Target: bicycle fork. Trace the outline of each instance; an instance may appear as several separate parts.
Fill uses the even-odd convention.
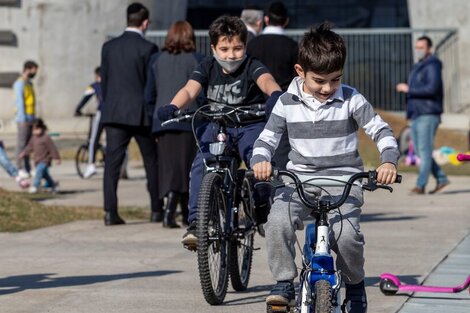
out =
[[[341,279],[339,273],[335,270],[333,257],[330,253],[328,216],[327,211],[321,211],[318,218],[314,224],[307,225],[306,230],[306,240],[304,246],[304,265],[305,271],[301,280],[302,287],[300,296],[300,310],[296,311],[302,313],[314,312],[313,308],[315,299],[314,288],[316,281],[325,280],[329,282],[331,287],[332,305],[335,313],[341,313],[340,302],[340,295]],[[327,203],[321,203],[323,205],[327,207]]]

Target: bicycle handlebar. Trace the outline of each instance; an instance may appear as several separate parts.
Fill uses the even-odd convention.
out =
[[[393,193],[393,189],[389,186],[383,185],[378,184],[377,179],[377,172],[374,170],[366,172],[360,172],[355,174],[351,176],[347,182],[345,182],[345,186],[341,197],[338,201],[333,203],[329,203],[328,210],[332,210],[340,207],[346,201],[348,197],[354,182],[359,179],[366,178],[368,179],[367,183],[362,185],[362,188],[369,191],[373,191],[377,189],[386,189]],[[273,178],[276,178],[280,176],[286,176],[291,178],[294,182],[298,194],[302,203],[310,208],[314,208],[318,207],[318,203],[309,201],[305,194],[302,182],[294,172],[287,170],[277,170],[273,169]],[[250,177],[254,177],[254,174],[252,170],[246,171],[246,176]],[[402,179],[402,175],[397,175],[395,183],[401,183]],[[277,188],[282,186],[286,186],[287,184],[276,185]]]
[[[243,115],[250,115],[260,117],[265,115],[264,104],[254,104],[249,106],[233,107],[232,106],[220,103],[211,103],[203,106],[194,112],[188,113],[184,113],[181,111],[177,111],[175,117],[161,123],[161,126],[165,126],[169,124],[174,123],[186,121],[191,119],[194,115],[199,114],[211,118],[220,118],[234,114],[237,115],[237,118]],[[221,110],[224,108],[229,108],[231,111],[224,112]],[[211,109],[207,112],[200,110],[206,108]],[[185,115],[178,115],[183,114]]]

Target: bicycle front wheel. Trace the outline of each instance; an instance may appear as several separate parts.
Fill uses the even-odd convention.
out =
[[[198,259],[198,266],[201,285],[204,297],[207,302],[212,305],[222,304],[227,291],[229,274],[228,267],[229,243],[223,234],[225,223],[226,209],[225,200],[222,188],[224,183],[221,175],[214,173],[207,173],[204,177],[202,182],[198,200],[198,222],[197,227],[198,247],[197,251]]]
[[[318,313],[330,313],[332,312],[331,295],[331,283],[325,280],[320,280],[315,283],[314,287],[315,297],[315,312]]]
[[[89,162],[88,161],[88,145],[82,144],[78,149],[75,156],[75,164],[77,173],[81,178],[85,177],[82,175],[84,175],[86,168]]]
[[[229,267],[230,269],[230,276],[233,289],[237,291],[242,291],[247,289],[250,277],[253,257],[254,231],[253,214],[254,203],[252,187],[250,181],[246,178],[244,178],[240,191],[240,202],[238,208],[238,225],[237,232],[242,236],[239,236],[231,242]]]

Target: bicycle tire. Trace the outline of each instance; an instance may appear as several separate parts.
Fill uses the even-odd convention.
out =
[[[236,239],[231,241],[229,264],[230,276],[231,284],[234,290],[239,291],[243,291],[247,289],[250,277],[252,265],[253,256],[254,234],[254,230],[246,234],[242,240]],[[253,192],[250,181],[246,178],[244,178],[240,191],[240,202],[238,208],[238,226],[242,231],[253,228],[253,213],[254,209]]]
[[[84,144],[82,144],[78,149],[75,156],[75,163],[77,174],[82,178],[84,178],[84,173],[88,164],[88,145]]]
[[[314,287],[315,297],[315,312],[318,313],[330,313],[332,312],[331,293],[331,285],[329,281],[324,280],[320,280],[315,283]]]
[[[197,234],[198,240],[197,258],[200,281],[204,297],[207,302],[212,305],[217,305],[222,303],[225,297],[227,291],[229,275],[228,260],[230,246],[228,240],[224,238],[223,229],[224,229],[226,209],[225,204],[225,198],[222,191],[223,180],[220,174],[214,173],[207,173],[203,178],[199,193],[198,204]]]

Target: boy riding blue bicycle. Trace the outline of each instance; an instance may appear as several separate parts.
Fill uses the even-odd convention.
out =
[[[360,126],[377,145],[382,163],[377,169],[377,182],[384,184],[390,184],[395,181],[397,173],[396,166],[399,155],[397,144],[390,127],[374,111],[370,103],[354,88],[340,83],[346,58],[346,47],[342,38],[329,29],[329,25],[324,23],[306,33],[300,43],[298,62],[295,66],[298,76],[291,83],[286,93],[280,96],[273,109],[265,128],[255,143],[251,163],[256,179],[268,180],[272,172],[271,158],[283,133],[287,128],[291,147],[287,169],[308,178],[319,176],[344,176],[363,171],[363,164],[357,149],[358,142],[357,130]],[[295,298],[294,279],[298,275],[295,260],[295,230],[304,229],[303,220],[310,216],[310,211],[303,206],[298,199],[293,187],[286,186],[277,191],[265,228],[269,266],[277,283],[266,300],[267,305],[279,305],[292,306]],[[345,302],[349,308],[348,312],[358,313],[367,311],[367,302],[364,284],[364,239],[359,226],[363,194],[361,186],[354,186],[347,201],[340,209],[344,223],[338,223],[340,216],[336,211],[329,215],[332,232],[330,234],[333,249],[337,255],[336,262],[346,286]],[[342,194],[344,187],[327,187],[323,189],[334,197]],[[334,238],[341,234],[340,241]]]
[[[170,104],[162,107],[157,111],[159,119],[163,121],[171,119],[178,110],[185,107],[194,101],[201,91],[203,91],[209,103],[220,103],[236,107],[265,103],[265,94],[269,96],[279,94],[281,89],[267,69],[262,63],[246,55],[247,30],[244,24],[238,17],[230,16],[221,16],[210,25],[209,34],[213,56],[209,56],[201,62],[187,83],[175,96]],[[198,153],[193,163],[191,171],[189,204],[188,231],[183,237],[182,244],[192,250],[196,249],[197,241],[196,233],[197,205],[199,191],[203,177],[204,167],[204,159],[209,153],[209,144],[217,134],[215,124],[209,124],[199,131],[198,141],[202,153]],[[243,127],[227,129],[231,141],[237,143],[239,154],[247,165],[251,157],[254,142],[265,126],[265,117],[256,117],[243,121]]]

